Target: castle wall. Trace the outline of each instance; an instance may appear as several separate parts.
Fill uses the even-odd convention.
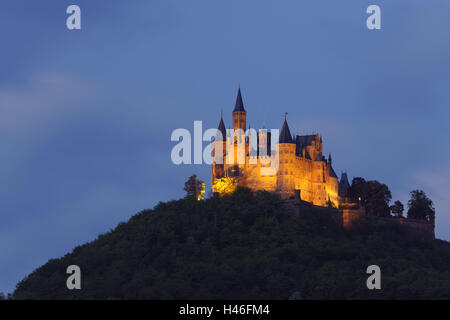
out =
[[[346,208],[342,210],[342,216],[343,224],[344,228],[349,228],[358,220],[363,216],[366,214],[366,213],[363,207],[355,209]]]
[[[233,148],[231,152],[224,152],[225,163],[221,167],[213,164],[212,177],[213,184],[215,178],[220,178],[221,175],[233,177],[238,185],[247,187],[253,190],[265,190],[279,193],[283,199],[287,199],[293,197],[295,190],[300,190],[301,199],[319,206],[327,206],[329,199],[335,207],[339,207],[338,188],[338,178],[329,176],[330,168],[326,161],[316,161],[296,155],[296,144],[276,144],[275,155],[259,156],[253,156],[249,154],[250,146],[250,140],[246,141],[244,137],[234,138],[229,136],[225,147]],[[271,175],[261,175],[261,169],[271,167],[271,162],[276,160],[276,153],[279,157],[279,168],[277,172]],[[245,161],[239,158],[239,154],[245,152]],[[232,141],[245,141],[241,146],[239,143],[232,143]],[[315,150],[322,150],[315,146]]]
[[[383,217],[371,216],[372,219],[375,226],[380,227],[391,225],[402,225],[408,228],[415,233],[421,235],[425,239],[435,239],[435,229],[434,222],[430,221],[414,219],[399,218],[387,217]],[[364,208],[357,209],[342,209],[342,216],[343,224],[344,228],[348,228],[352,226],[355,222],[366,214]]]
[[[399,224],[404,226],[417,233],[422,235],[425,238],[435,239],[435,227],[434,222],[430,221],[416,219],[402,218],[387,218],[379,217],[377,223],[378,225]]]

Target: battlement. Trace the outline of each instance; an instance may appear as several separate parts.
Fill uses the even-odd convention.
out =
[[[420,238],[427,240],[435,239],[435,226],[433,221],[429,221],[423,220],[402,218],[388,217],[380,217],[369,215],[374,227],[382,227],[400,225],[404,226]],[[347,229],[352,227],[360,219],[366,216],[366,210],[362,207],[350,206],[341,210],[330,210],[332,219],[339,225]],[[286,208],[294,213],[295,216],[300,217],[303,210],[305,210],[313,205],[298,198],[293,199],[285,200]]]

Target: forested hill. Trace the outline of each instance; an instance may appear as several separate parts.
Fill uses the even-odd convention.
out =
[[[392,299],[450,298],[450,244],[439,240],[421,242],[401,226],[373,229],[368,221],[363,221],[351,230],[343,230],[331,218],[333,209],[306,207],[299,217],[291,213],[277,196],[264,192],[253,194],[244,188],[231,196],[217,197],[201,201],[185,199],[158,204],[153,210],[145,210],[132,217],[128,222],[119,224],[113,231],[99,236],[97,240],[77,247],[70,253],[59,259],[50,260],[19,283],[13,295],[16,299],[265,299]],[[381,290],[368,290],[366,268],[373,263],[381,267]],[[81,269],[81,290],[68,290],[66,268],[70,265],[78,265]]]

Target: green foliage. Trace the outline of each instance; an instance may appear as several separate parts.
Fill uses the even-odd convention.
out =
[[[391,212],[395,215],[393,216],[399,217],[399,218],[403,216],[404,206],[401,201],[397,200],[390,208]]]
[[[289,207],[274,194],[263,192],[254,193],[244,188],[239,188],[234,194],[197,201],[185,199],[158,204],[153,210],[145,210],[132,217],[128,222],[119,224],[113,231],[99,236],[97,240],[77,247],[70,253],[58,259],[51,260],[21,281],[14,292],[15,299],[429,299],[450,299],[450,245],[440,240],[422,242],[402,226],[379,229],[372,226],[369,215],[351,230],[343,230],[333,219],[339,214],[336,209],[304,206],[297,215],[290,211]],[[82,275],[82,290],[66,290],[66,267],[72,264],[80,265]],[[382,290],[368,290],[366,286],[366,267],[372,264],[380,265],[382,272]]]
[[[357,177],[352,180],[351,193],[352,197],[356,200],[360,200],[364,206],[367,213],[383,217],[390,217],[390,210],[389,203],[392,198],[392,196],[388,186],[377,181],[365,181],[365,179]]]
[[[407,217],[409,218],[427,220],[433,220],[435,215],[435,210],[433,206],[433,202],[427,197],[424,191],[420,190],[414,190],[410,192],[411,198],[408,202],[408,208]]]
[[[186,192],[186,198],[188,198],[196,200],[202,200],[205,192],[205,185],[204,181],[197,179],[197,175],[193,174],[195,175],[190,176],[188,180],[185,183],[184,189]]]

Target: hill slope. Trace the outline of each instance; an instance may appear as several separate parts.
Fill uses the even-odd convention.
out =
[[[350,231],[341,229],[331,218],[331,209],[313,207],[305,209],[300,218],[292,214],[275,195],[263,192],[254,195],[244,189],[229,197],[208,199],[204,201],[179,200],[157,205],[153,210],[146,210],[134,216],[126,223],[119,224],[115,230],[100,236],[95,241],[75,248],[72,252],[59,259],[50,260],[18,284],[14,297],[18,299],[103,299],[110,298],[143,299],[286,299],[291,297],[311,299],[348,298],[352,299],[403,298],[450,298],[450,244],[443,241],[421,242],[401,227],[374,229],[364,222]],[[380,265],[382,272],[382,290],[368,290],[366,286],[366,267],[372,264]],[[72,264],[80,266],[82,273],[82,289],[69,291],[66,287],[66,267]]]

